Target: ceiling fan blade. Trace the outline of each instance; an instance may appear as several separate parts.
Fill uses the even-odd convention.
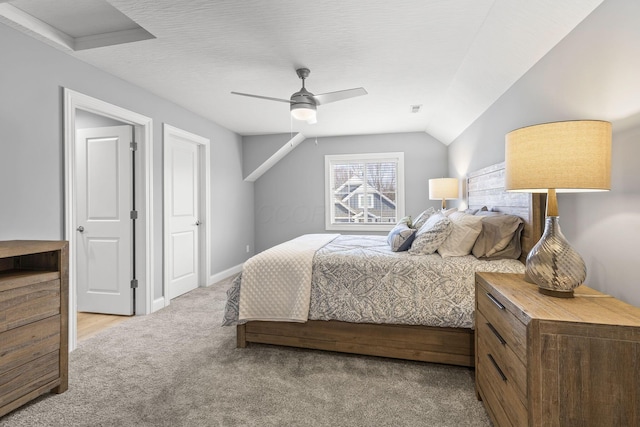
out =
[[[282,102],[289,104],[291,104],[290,100],[281,99],[279,98],[269,97],[257,95],[242,93],[232,91],[231,93],[233,94],[262,99],[275,101]]]
[[[365,95],[368,93],[364,88],[360,87],[361,88],[356,88],[338,91],[332,92],[316,95],[314,95],[317,105],[320,105],[338,101],[354,97]]]

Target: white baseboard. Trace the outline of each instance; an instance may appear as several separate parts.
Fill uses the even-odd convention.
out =
[[[165,298],[164,296],[154,300],[153,303],[152,312],[155,312],[163,308],[165,308],[166,304],[165,303]]]
[[[243,264],[238,265],[223,271],[210,276],[206,286],[210,286],[216,283],[231,276],[237,274],[241,272]],[[155,312],[159,310],[164,308],[170,304],[170,300],[164,297],[160,297],[153,300],[152,312]]]
[[[243,263],[238,265],[230,268],[221,272],[214,274],[209,277],[208,284],[207,286],[210,286],[230,276],[240,273],[242,270]]]

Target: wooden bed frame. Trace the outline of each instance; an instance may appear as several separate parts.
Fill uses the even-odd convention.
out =
[[[474,367],[474,333],[472,329],[380,324],[362,324],[337,321],[322,321],[310,320],[305,323],[252,321],[237,326],[237,347],[244,348],[250,343],[260,343],[403,359]],[[504,191],[504,163],[499,163],[469,174],[466,183],[469,208],[480,208],[485,205],[490,209],[520,216],[525,222],[522,238],[522,261],[526,260],[526,255],[539,239],[542,233],[544,217],[544,195],[524,193],[508,193]]]

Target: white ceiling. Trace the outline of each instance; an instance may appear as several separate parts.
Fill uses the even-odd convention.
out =
[[[450,143],[541,58],[603,1],[599,0],[372,0],[269,0],[108,0],[111,5],[153,35],[155,39],[75,51],[64,31],[86,34],[86,30],[77,23],[103,22],[105,0],[17,0],[0,5],[1,20],[65,51],[71,55],[176,103],[241,135],[301,132],[307,137],[318,136],[425,131],[446,144]],[[233,95],[231,90],[286,99],[302,85],[294,70],[301,67],[311,68],[306,88],[316,94],[363,86],[368,95],[318,107],[318,124],[291,121],[287,104]],[[17,24],[6,8],[18,8],[22,2],[26,13],[49,23],[62,34],[63,43],[23,23]],[[409,107],[416,104],[423,105],[420,113],[412,114]]]

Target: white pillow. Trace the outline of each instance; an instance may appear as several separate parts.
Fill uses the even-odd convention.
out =
[[[443,243],[438,247],[438,251],[442,257],[447,257],[464,256],[470,254],[476,240],[482,230],[482,217],[469,214],[462,212],[453,212],[448,217],[453,226],[451,232]]]
[[[422,226],[416,233],[413,241],[408,251],[410,254],[419,255],[433,254],[448,236],[452,228],[452,224],[450,219],[439,213],[430,216]]]

